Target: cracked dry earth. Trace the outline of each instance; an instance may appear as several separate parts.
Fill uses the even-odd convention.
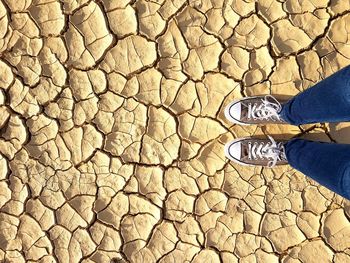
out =
[[[270,134],[286,139],[298,136],[317,140],[350,143],[350,125],[345,123],[296,126],[238,126],[227,123],[222,110],[233,99],[256,94],[282,94],[290,97],[302,91],[350,63],[350,1],[302,0],[152,0],[0,0],[0,262],[240,262],[295,263],[350,262],[350,202],[325,188],[288,166],[269,169],[240,167],[224,158],[224,143],[241,136]]]

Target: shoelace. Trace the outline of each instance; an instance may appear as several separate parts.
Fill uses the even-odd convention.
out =
[[[286,160],[286,157],[283,145],[283,142],[276,143],[276,141],[270,136],[268,136],[270,142],[266,143],[265,142],[257,143],[248,143],[248,159],[252,159],[257,160],[258,158],[262,159],[266,158],[267,159],[273,159],[268,162],[268,167],[272,168],[276,165],[277,161],[282,160]]]
[[[278,100],[277,99],[270,95],[266,95],[262,101],[262,105],[261,103],[258,107],[256,102],[252,105],[250,102],[248,105],[248,119],[249,119],[253,118],[254,120],[259,119],[263,120],[266,119],[270,118],[274,121],[276,120],[280,120],[279,112],[281,111],[282,107]],[[268,98],[270,98],[275,102],[272,102],[268,101]]]

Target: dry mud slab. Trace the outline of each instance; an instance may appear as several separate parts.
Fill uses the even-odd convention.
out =
[[[350,126],[346,124],[325,125],[244,127],[232,125],[225,120],[222,109],[233,99],[258,94],[274,94],[295,95],[350,63],[350,1],[324,0],[243,0],[29,0],[0,0],[0,262],[212,262],[271,263],[350,262],[350,202],[287,166],[270,169],[241,167],[229,162],[224,156],[223,146],[228,141],[239,136],[274,134],[279,138],[290,138],[299,134],[307,138],[350,143]]]

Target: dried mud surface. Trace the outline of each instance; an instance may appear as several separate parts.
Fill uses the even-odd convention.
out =
[[[350,124],[243,127],[230,124],[224,118],[223,109],[233,99],[256,94],[279,94],[293,96],[350,63],[350,1],[316,0],[187,0],[0,0],[0,262],[266,262],[271,263],[350,262],[350,202],[335,194],[288,166],[267,169],[242,167],[229,162],[224,156],[223,145],[238,136],[263,136],[269,134],[286,139],[296,136],[325,141],[350,142]]]

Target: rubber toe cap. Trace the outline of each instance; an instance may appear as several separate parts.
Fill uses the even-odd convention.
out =
[[[232,141],[234,142],[227,143],[225,146],[225,153],[226,157],[230,159],[231,160],[235,161],[239,161],[241,157],[241,142],[239,141]]]
[[[231,122],[240,124],[241,112],[241,103],[239,102],[234,102],[226,107],[225,112],[225,117]]]

